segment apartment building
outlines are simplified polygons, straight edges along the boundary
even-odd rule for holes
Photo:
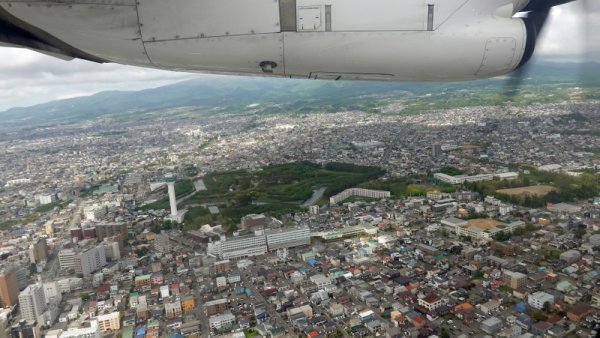
[[[310,229],[307,227],[294,227],[290,228],[285,228],[273,229],[265,230],[266,237],[268,249],[271,251],[286,248],[308,245],[310,244]]]
[[[0,270],[0,307],[10,307],[17,304],[18,300],[19,290],[19,286],[16,275],[17,273],[15,268],[11,266],[7,266]]]
[[[41,285],[36,284],[32,284],[20,293],[18,299],[22,318],[26,320],[33,321],[37,321],[39,317],[43,314],[46,308],[46,304],[43,289]]]
[[[236,236],[213,243],[209,243],[207,251],[212,254],[219,256],[223,260],[230,260],[244,258],[254,256],[263,255],[267,253],[267,244],[264,232],[256,232],[258,233],[241,236]]]
[[[120,329],[120,312],[116,311],[118,312],[113,312],[108,314],[102,315],[97,316],[98,326],[100,333],[115,332]]]
[[[507,270],[506,269],[503,273],[503,283],[514,290],[519,288],[525,285],[527,281],[527,276],[524,274],[519,272],[515,272]]]
[[[330,197],[330,204],[335,204],[353,196],[363,197],[370,198],[376,198],[380,199],[385,198],[390,198],[392,194],[388,191],[384,191],[367,189],[361,188],[352,188],[344,190],[340,193]]]

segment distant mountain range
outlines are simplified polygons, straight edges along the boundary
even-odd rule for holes
[[[493,79],[477,81],[453,83],[404,83],[297,80],[273,78],[227,76],[209,76],[198,79],[191,80],[156,88],[130,92],[118,91],[108,91],[89,96],[60,100],[23,108],[13,108],[0,113],[0,120],[9,123],[17,123],[21,125],[36,125],[50,123],[71,123],[101,118],[115,120],[132,120],[158,112],[182,107],[199,112],[211,112],[220,111],[238,113],[259,111],[265,113],[286,112],[333,111],[340,109],[359,109],[363,106],[357,103],[366,97],[392,97],[396,95],[420,95],[424,93],[470,89],[477,90],[484,88],[502,90],[505,79]],[[573,84],[586,73],[584,82],[598,87],[598,77],[589,74],[600,74],[600,63],[588,63],[583,69],[581,64],[569,63],[546,63],[533,64],[524,83],[525,86],[544,84],[569,83]]]

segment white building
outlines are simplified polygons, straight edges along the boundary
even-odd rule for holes
[[[363,197],[370,198],[379,198],[377,199],[390,198],[392,194],[388,191],[373,190],[369,189],[357,188],[351,188],[345,190],[340,193],[330,197],[330,204],[335,204],[353,196]]]
[[[216,330],[220,330],[220,329],[232,326],[235,322],[235,320],[236,320],[234,315],[230,313],[226,313],[224,314],[214,315],[210,317],[209,318],[209,325],[211,329]]]
[[[478,226],[475,219],[470,222],[453,217],[450,218],[442,219],[441,224],[449,231],[459,236],[466,236],[477,242],[483,242],[491,240],[495,235],[501,232],[513,232],[518,227],[526,225],[521,221],[516,221],[509,224],[505,224],[498,222],[494,225]]]
[[[490,301],[483,303],[480,307],[481,311],[485,314],[489,314],[494,311],[498,309],[501,305],[500,301],[496,300],[490,300]]]
[[[519,173],[515,172],[505,172],[503,173],[497,173],[496,172],[495,177],[497,177],[501,180],[514,180],[518,178],[519,177]]]
[[[106,206],[93,205],[84,207],[84,215],[85,219],[91,221],[95,221],[99,220],[107,214],[107,210]]]
[[[230,272],[227,276],[227,283],[232,284],[237,283],[241,281],[241,276],[239,272]]]
[[[37,197],[40,204],[43,205],[50,204],[56,200],[56,195],[38,195]]]
[[[5,187],[10,187],[18,185],[31,183],[31,179],[25,178],[20,178],[22,179],[17,179],[9,180],[6,182]]]
[[[547,164],[549,165],[544,165],[540,166],[537,168],[539,171],[552,172],[557,172],[561,170],[562,168],[562,166],[558,164]]]
[[[453,176],[442,173],[435,173],[434,178],[446,183],[453,184],[453,185],[462,184],[466,182],[476,182],[489,180],[493,180],[494,176],[493,174],[482,174],[470,176],[464,175]]]
[[[330,278],[322,274],[318,274],[310,277],[311,282],[313,282],[319,289],[332,284],[332,282]]]
[[[169,287],[168,285],[162,285],[159,290],[160,290],[161,299],[162,298],[164,299],[170,296],[170,292]]]
[[[207,252],[210,254],[216,255],[220,257],[220,259],[237,259],[255,256],[263,255],[267,253],[267,248],[266,237],[263,232],[258,232],[251,235],[233,237],[229,239],[225,239],[212,243],[208,244]]]
[[[42,284],[42,288],[43,286],[45,300],[47,304],[52,302],[56,304],[60,304],[62,297],[61,291],[59,287],[58,282],[54,281],[50,282],[46,282]]]
[[[20,293],[19,297],[19,304],[22,318],[27,320],[36,321],[41,317],[46,309],[46,303],[43,289],[40,285],[36,284],[32,284]]]
[[[89,275],[94,272],[106,265],[106,259],[105,250],[104,246],[100,246],[96,247],[93,247],[83,251],[76,254],[74,259],[75,267],[75,271],[78,273],[82,273],[84,277]]]
[[[218,277],[216,277],[216,286],[219,288],[225,287],[227,285],[227,281],[226,277],[220,276]]]
[[[75,251],[72,249],[63,249],[59,252],[58,256],[60,268],[62,270],[70,269],[74,269],[75,267]]]
[[[120,328],[120,312],[116,311],[108,314],[103,315],[99,315],[97,318],[99,331],[102,333],[109,332],[117,332]]]
[[[98,327],[98,323],[95,319],[90,322],[90,327],[74,328],[70,328],[60,334],[59,338],[100,338],[99,328]]]
[[[294,228],[289,228],[271,229],[265,230],[268,249],[272,251],[283,248],[287,248],[299,246],[310,245],[310,229],[307,227],[292,227]]]
[[[545,303],[554,304],[554,296],[545,292],[541,291],[538,291],[528,296],[528,304],[534,308],[541,310],[543,309]]]

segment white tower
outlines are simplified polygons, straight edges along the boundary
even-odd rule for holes
[[[172,174],[168,174],[164,176],[168,187],[168,191],[170,204],[171,214],[172,217],[177,217],[178,214],[176,197],[175,188],[175,183],[176,177]]]

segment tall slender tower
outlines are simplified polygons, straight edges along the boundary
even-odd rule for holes
[[[173,174],[169,174],[165,175],[165,180],[167,184],[170,204],[171,214],[172,217],[177,217],[178,214],[176,196],[175,190],[175,186],[176,176]]]

